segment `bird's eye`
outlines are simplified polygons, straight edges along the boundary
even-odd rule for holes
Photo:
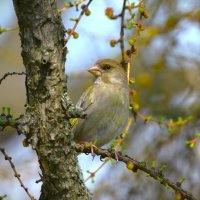
[[[102,68],[105,70],[108,70],[112,67],[109,65],[104,65]]]

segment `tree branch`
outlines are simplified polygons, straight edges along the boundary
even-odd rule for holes
[[[181,184],[179,182],[175,183],[168,179],[161,171],[157,170],[154,168],[150,168],[146,166],[146,163],[137,161],[130,157],[126,155],[124,155],[120,152],[118,152],[118,157],[117,159],[125,164],[126,164],[127,168],[133,172],[138,172],[136,171],[140,170],[144,172],[148,174],[147,175],[151,177],[158,182],[166,187],[169,187],[173,189],[173,190],[181,195],[183,199],[193,200],[197,200],[192,194],[181,188]],[[93,153],[101,157],[100,158],[100,159],[109,158],[116,160],[116,152],[114,151],[109,151],[104,149],[96,148],[94,147],[92,151],[93,151]],[[76,151],[78,152],[87,153],[91,153],[91,147],[86,144],[81,144],[83,145],[77,144],[76,145]]]
[[[120,44],[122,59],[122,63],[123,65],[125,61],[125,57],[124,44],[124,25],[125,27],[124,22],[125,12],[126,0],[124,0],[123,3],[121,14],[120,17],[121,15],[121,22],[120,37]]]
[[[67,38],[65,40],[65,45],[66,45],[71,37],[75,31],[78,25],[78,24],[80,21],[85,12],[85,11],[83,8],[79,16],[76,20],[74,26],[70,31],[70,33],[69,33]],[[88,8],[92,1],[93,0],[89,0],[89,2],[87,3],[85,8]]]
[[[17,75],[26,75],[26,73],[24,72],[7,72],[9,73],[5,73],[4,75],[0,80],[0,85],[4,79],[5,80],[8,76]]]
[[[7,154],[3,148],[0,148],[0,150],[4,156],[6,161],[7,159],[14,173],[14,175],[17,179],[19,182],[21,186],[25,191],[31,200],[36,200],[30,193],[28,190],[28,189],[24,184],[20,177],[20,175],[17,171],[13,162],[12,163],[12,158],[9,156]]]

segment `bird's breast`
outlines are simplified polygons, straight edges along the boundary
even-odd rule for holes
[[[95,87],[92,97],[92,103],[90,107],[86,110],[87,118],[85,119],[80,119],[80,120],[76,127],[75,134],[75,139],[78,141],[87,141],[92,142],[97,141],[96,146],[102,146],[110,141],[116,136],[122,133],[127,123],[129,114],[129,103],[128,90],[123,88],[115,87],[111,85],[100,86],[102,87]]]

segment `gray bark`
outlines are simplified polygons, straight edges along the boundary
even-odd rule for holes
[[[63,94],[67,91],[65,74],[64,73],[64,67],[66,52],[63,48],[64,42],[64,30],[59,13],[57,11],[56,0],[13,0],[19,26],[22,50],[22,56],[25,67],[26,75],[27,105],[25,114],[18,122],[18,132],[26,135],[28,141],[36,151],[42,172],[41,178],[43,183],[42,186],[40,200],[73,199],[89,199],[88,192],[83,182],[82,175],[77,162],[77,158],[74,146],[73,137],[70,131],[69,121],[63,108],[61,99]],[[66,108],[69,108],[70,101],[66,101]]]

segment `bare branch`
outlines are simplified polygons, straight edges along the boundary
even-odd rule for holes
[[[26,188],[20,177],[20,175],[17,171],[13,162],[12,163],[12,158],[8,156],[6,152],[5,153],[5,149],[1,148],[0,149],[0,150],[5,157],[5,160],[9,160],[8,161],[14,173],[14,175],[18,180],[21,186],[25,191],[31,200],[36,200],[29,192],[27,186]]]
[[[120,44],[122,59],[122,64],[124,64],[125,59],[124,44],[124,29],[125,25],[124,22],[125,12],[126,0],[124,0],[123,3],[121,14],[120,17],[121,15],[121,23],[120,38]]]
[[[5,73],[4,75],[0,80],[0,85],[4,79],[5,80],[8,76],[17,75],[26,75],[26,73],[24,72],[7,72],[9,73]]]
[[[78,24],[80,21],[85,12],[84,9],[83,9],[80,14],[78,18],[77,18],[73,28],[71,29],[69,34],[68,35],[68,36],[65,40],[65,45],[66,45],[71,37],[75,31],[76,27],[77,29]],[[87,9],[88,8],[92,1],[93,0],[89,0],[89,1],[86,5]]]
[[[122,153],[120,152],[118,152],[118,161],[120,161],[126,164],[127,168],[133,172],[137,172],[137,170],[140,170],[144,172],[158,182],[166,187],[170,187],[172,189],[177,193],[179,193],[182,197],[183,199],[192,200],[197,200],[192,194],[181,188],[181,184],[179,182],[175,183],[168,179],[162,172],[151,167],[151,168],[146,166],[146,163],[137,161],[130,157],[126,155],[122,155]],[[94,147],[93,150],[93,151],[95,154],[100,156],[100,159],[109,158],[116,160],[116,152],[114,151],[109,151],[107,150]],[[79,152],[87,153],[91,153],[91,148],[87,144],[83,145],[85,144],[79,145],[81,144],[76,144],[76,151]]]
[[[73,2],[75,3],[69,2],[69,4],[65,5],[65,7],[58,9],[58,13],[59,11],[60,13],[66,10],[75,6],[77,7],[79,5],[85,1],[86,0],[81,0],[77,1]]]
[[[85,183],[86,182],[90,179],[94,178],[98,171],[100,171],[101,168],[106,164],[108,160],[106,160],[93,172],[88,172],[91,174],[85,179]]]

